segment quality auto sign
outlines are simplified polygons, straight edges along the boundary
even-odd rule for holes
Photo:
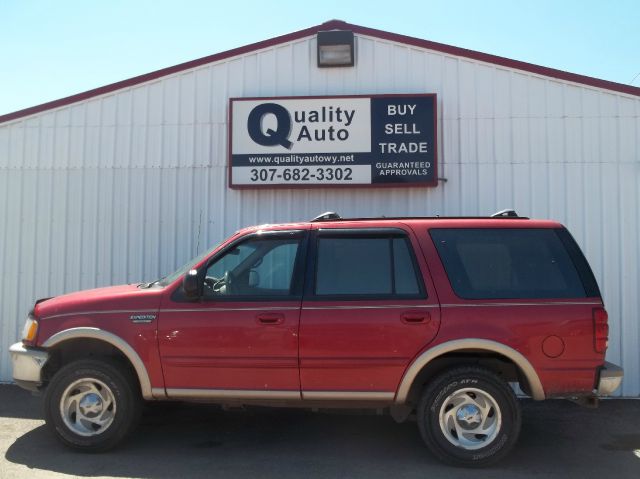
[[[389,95],[321,97],[251,98],[230,99],[230,187],[319,186],[379,185],[394,186],[416,185],[431,186],[437,185],[436,166],[436,96],[429,94],[416,95]]]

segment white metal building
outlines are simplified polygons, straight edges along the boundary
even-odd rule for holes
[[[244,225],[307,219],[329,209],[347,216],[407,215],[485,215],[510,206],[523,216],[556,219],[567,225],[585,252],[603,292],[610,318],[609,360],[625,367],[622,396],[640,396],[640,254],[640,89],[337,21],[155,72],[81,94],[0,117],[0,381],[11,380],[8,346],[18,338],[25,317],[36,299],[97,286],[157,279]],[[237,97],[381,94],[436,93],[438,177],[447,178],[435,187],[405,188],[229,189],[227,170],[229,98]],[[341,68],[317,68],[316,32],[337,29],[355,33],[355,66]]]

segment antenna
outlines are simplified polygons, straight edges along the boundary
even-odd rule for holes
[[[199,254],[200,234],[201,233],[202,217],[203,211],[201,207],[199,218],[198,229],[197,235],[196,254],[197,255]]]

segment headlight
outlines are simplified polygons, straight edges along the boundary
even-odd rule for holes
[[[38,322],[32,314],[30,313],[23,328],[22,339],[23,342],[32,343],[35,341],[38,329]]]

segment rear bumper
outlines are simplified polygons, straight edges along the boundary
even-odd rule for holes
[[[11,357],[13,369],[13,379],[20,387],[30,390],[36,390],[42,383],[42,370],[49,358],[49,354],[45,351],[25,347],[22,343],[16,343],[11,346],[9,350]]]
[[[610,395],[619,388],[623,378],[623,369],[613,363],[605,362],[603,366],[600,368],[597,389],[597,396],[606,396]]]

